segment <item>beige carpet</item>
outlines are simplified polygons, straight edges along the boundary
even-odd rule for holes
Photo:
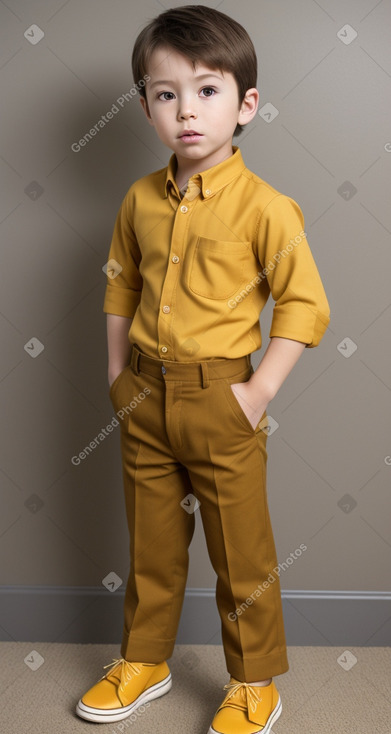
[[[229,680],[221,646],[177,645],[169,663],[174,685],[168,694],[152,702],[134,721],[130,719],[114,724],[93,724],[79,719],[74,713],[74,707],[81,694],[97,681],[104,673],[103,666],[119,655],[119,647],[111,645],[84,645],[41,643],[8,643],[0,643],[1,664],[0,681],[0,730],[2,734],[66,734],[98,731],[103,734],[129,732],[140,734],[206,734],[215,711],[225,695],[222,688]],[[288,647],[290,671],[274,678],[282,700],[282,714],[273,729],[273,734],[391,734],[391,648],[350,648],[346,654],[343,647]]]

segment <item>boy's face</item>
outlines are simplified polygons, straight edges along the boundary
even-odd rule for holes
[[[239,98],[236,80],[231,73],[210,69],[201,64],[194,70],[189,59],[170,48],[165,47],[156,49],[151,56],[148,73],[151,78],[146,84],[147,100],[140,98],[142,106],[149,121],[156,129],[157,134],[161,141],[176,153],[178,161],[211,159],[218,151],[232,153],[232,137],[237,123],[245,124],[253,118],[257,110],[259,95],[255,88],[248,90],[239,110]],[[196,131],[200,136],[182,137],[185,129]]]

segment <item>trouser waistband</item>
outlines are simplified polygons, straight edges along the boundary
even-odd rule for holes
[[[230,359],[226,358],[211,359],[194,362],[181,362],[150,357],[144,354],[137,344],[133,344],[131,354],[130,365],[133,372],[137,375],[141,372],[148,374],[163,381],[169,379],[173,380],[198,382],[204,388],[208,387],[210,380],[233,376],[248,368],[252,367],[250,354],[237,358]]]

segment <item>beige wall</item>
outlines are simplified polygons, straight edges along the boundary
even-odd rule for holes
[[[0,208],[2,251],[0,394],[2,407],[0,551],[2,584],[97,587],[111,570],[126,581],[128,565],[128,540],[122,493],[118,428],[77,467],[71,461],[114,416],[107,385],[105,316],[102,310],[107,255],[115,216],[126,190],[135,179],[167,164],[171,152],[158,141],[135,97],[78,153],[70,149],[132,85],[130,62],[133,41],[143,24],[165,8],[161,2],[45,1],[10,0],[0,6],[0,20],[6,36],[1,49],[0,79],[3,116],[0,168],[4,183]],[[389,4],[366,0],[344,2],[227,0],[205,3],[233,16],[250,31],[259,57],[260,107],[271,101],[280,114],[269,124],[259,114],[237,140],[249,169],[298,201],[304,212],[308,238],[331,304],[331,324],[319,348],[307,349],[267,411],[280,426],[269,438],[268,498],[280,563],[304,543],[308,548],[281,576],[282,589],[387,590],[390,564],[390,436],[390,241],[389,172],[391,164]],[[209,562],[199,514],[191,551],[188,587],[215,587],[215,575]],[[272,306],[270,301],[261,319],[265,345],[252,361],[256,367],[266,346]],[[33,23],[43,29],[45,36],[33,46],[23,35]],[[359,34],[347,45],[336,34],[348,22]],[[44,349],[34,359],[26,348],[35,337]],[[347,201],[341,193],[346,181],[358,191]],[[343,345],[350,339],[358,348],[348,359]]]

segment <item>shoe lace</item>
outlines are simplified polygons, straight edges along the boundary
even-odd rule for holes
[[[256,711],[258,703],[262,701],[262,697],[257,694],[256,689],[257,687],[251,686],[251,684],[244,682],[240,682],[236,683],[230,683],[225,685],[224,689],[230,690],[225,699],[224,702],[225,703],[240,690],[247,700],[247,705],[249,706],[252,713]]]
[[[107,665],[103,666],[105,668],[103,669],[110,668],[112,669],[106,673],[104,677],[112,673],[119,664],[121,666],[120,677],[120,681],[119,690],[123,691],[125,687],[131,678],[133,674],[136,675],[140,674],[141,669],[140,665],[135,664],[125,660],[126,659],[120,658],[122,659],[113,659],[113,661]]]

